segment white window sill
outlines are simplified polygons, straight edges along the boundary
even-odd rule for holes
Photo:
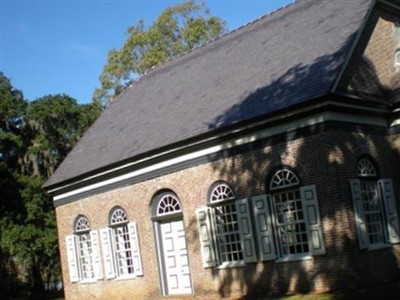
[[[311,260],[314,258],[310,255],[293,255],[291,256],[287,256],[279,258],[275,261],[278,263],[282,263],[287,262],[298,261]]]
[[[92,279],[85,279],[78,282],[78,283],[83,284],[92,284],[97,282],[98,280],[94,278],[90,278]]]
[[[221,264],[216,268],[221,269],[233,268],[246,266],[244,261],[236,261],[234,262],[225,262]]]
[[[116,277],[114,280],[118,281],[134,279],[137,277],[133,274],[128,274],[130,275],[125,275]]]

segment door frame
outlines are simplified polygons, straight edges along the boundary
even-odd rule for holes
[[[194,293],[193,286],[192,270],[190,260],[190,258],[186,236],[186,231],[185,224],[183,216],[182,207],[178,198],[174,193],[170,192],[165,192],[158,195],[154,200],[152,204],[151,211],[153,224],[154,234],[154,239],[156,244],[157,256],[158,271],[160,286],[162,296],[175,295],[175,294],[168,294],[168,282],[167,280],[164,256],[164,251],[162,239],[161,224],[166,223],[177,221],[182,221],[184,226],[185,234],[185,240],[188,259],[190,278],[191,292],[186,294],[176,294],[177,295],[190,295]],[[164,195],[172,195],[178,201],[179,205],[179,209],[173,212],[169,212],[165,214],[160,214],[158,209],[159,203],[162,199]]]

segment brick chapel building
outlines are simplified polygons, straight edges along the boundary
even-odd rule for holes
[[[344,290],[398,280],[400,262],[399,213],[400,187],[400,2],[396,0],[353,0],[349,1],[300,0],[227,34],[216,40],[154,68],[126,89],[103,113],[72,151],[45,185],[55,204],[66,299],[172,299],[176,296],[186,299],[206,299],[247,297],[298,292],[320,292],[338,289]]]

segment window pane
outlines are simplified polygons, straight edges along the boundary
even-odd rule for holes
[[[381,201],[378,192],[378,188],[376,182],[372,180],[361,180],[361,197],[363,202],[363,206],[367,228],[368,239],[370,244],[379,244],[385,242],[384,233],[383,220],[382,213],[383,213]]]
[[[123,225],[114,228],[115,246],[115,252],[117,264],[118,272],[119,277],[120,276],[134,273],[132,254],[130,238],[127,225]]]
[[[88,233],[82,233],[77,235],[78,237],[78,250],[79,262],[82,272],[82,280],[94,278],[94,274],[92,256],[92,247],[91,243],[90,234]]]
[[[273,194],[273,202],[275,207],[278,238],[278,243],[279,241],[282,256],[301,254],[307,254],[309,251],[308,239],[301,198],[299,190],[294,190]]]
[[[243,256],[240,238],[239,228],[238,223],[235,203],[230,203],[214,207],[215,223],[217,240],[220,258],[222,263],[227,262],[231,262],[243,260]]]

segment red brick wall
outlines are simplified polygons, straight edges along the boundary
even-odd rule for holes
[[[398,135],[387,137],[378,133],[368,134],[363,128],[343,129],[335,125],[336,129],[322,130],[305,134],[291,134],[292,138],[287,137],[259,142],[254,150],[243,149],[231,157],[196,166],[160,177],[107,192],[57,207],[57,215],[66,299],[161,299],[156,251],[150,209],[152,200],[156,192],[167,188],[175,192],[182,203],[194,292],[197,299],[211,299],[260,293],[267,294],[298,292],[318,292],[333,289],[346,289],[392,280],[398,275],[400,258],[400,246],[395,246],[387,249],[374,251],[359,251],[350,190],[349,179],[355,177],[357,159],[363,154],[370,154],[378,163],[381,176],[393,178],[396,196],[400,200],[400,139]],[[241,268],[223,269],[203,269],[195,213],[197,207],[206,205],[208,189],[216,180],[225,180],[232,185],[239,198],[250,197],[265,192],[266,179],[271,170],[280,165],[292,166],[299,176],[303,185],[316,184],[323,223],[326,255],[315,256],[313,260],[281,263],[272,262],[251,264]],[[78,214],[84,214],[90,221],[92,230],[108,226],[108,215],[111,209],[118,205],[125,209],[131,221],[137,222],[143,263],[144,277],[128,280],[101,280],[92,284],[70,283],[66,257],[65,236],[72,233],[74,220]]]

